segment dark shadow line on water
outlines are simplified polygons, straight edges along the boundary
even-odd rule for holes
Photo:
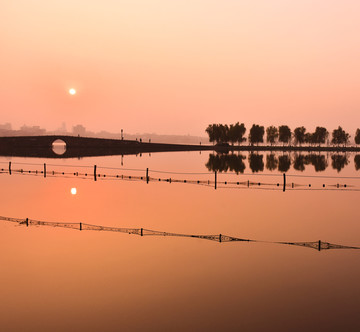
[[[141,228],[124,228],[95,225],[84,223],[75,223],[57,222],[33,220],[28,218],[24,219],[15,218],[0,216],[0,220],[12,222],[18,225],[28,226],[39,226],[58,227],[78,230],[83,231],[87,230],[92,231],[100,231],[117,232],[143,236],[162,236],[195,238],[200,239],[209,240],[221,243],[232,242],[251,242],[275,244],[303,247],[310,248],[320,251],[322,250],[337,249],[360,249],[360,247],[352,246],[346,246],[322,241],[298,242],[290,242],[268,241],[256,240],[240,238],[222,234],[210,235],[190,234],[174,233]]]

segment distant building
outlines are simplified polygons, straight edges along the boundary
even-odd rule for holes
[[[84,126],[80,125],[77,125],[73,127],[73,134],[76,136],[80,135],[81,136],[86,136],[86,128]]]

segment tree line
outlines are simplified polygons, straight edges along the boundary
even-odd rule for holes
[[[336,145],[345,145],[349,143],[350,135],[340,126],[332,131],[331,136],[331,142],[329,139],[329,133],[326,128],[317,126],[313,133],[308,132],[304,126],[298,127],[292,132],[290,128],[286,125],[282,125],[278,127],[270,126],[265,129],[264,126],[253,124],[249,132],[248,138],[245,137],[246,129],[245,124],[237,122],[236,124],[225,125],[221,124],[210,124],[205,130],[209,137],[209,141],[219,144],[240,144],[248,140],[249,144],[255,144],[264,143],[264,137],[266,132],[266,142],[271,145],[279,143],[301,145],[303,144],[318,145],[329,143]],[[355,135],[355,143],[360,145],[360,129],[357,129]]]

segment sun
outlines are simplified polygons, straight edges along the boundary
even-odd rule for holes
[[[69,89],[69,93],[72,95],[75,95],[76,94],[76,90],[74,88],[70,88],[72,89]]]
[[[71,188],[71,193],[72,195],[76,195],[77,193],[77,189],[75,188]]]

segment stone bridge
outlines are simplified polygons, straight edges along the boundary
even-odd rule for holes
[[[7,156],[32,157],[49,158],[74,158],[95,156],[118,155],[137,154],[146,152],[190,151],[212,150],[214,146],[188,145],[172,144],[150,143],[142,143],[138,141],[113,139],[109,139],[85,137],[60,135],[48,135],[44,136],[22,136],[0,137],[0,155]],[[55,153],[53,147],[53,143],[59,140],[66,144],[66,150],[61,154]]]

